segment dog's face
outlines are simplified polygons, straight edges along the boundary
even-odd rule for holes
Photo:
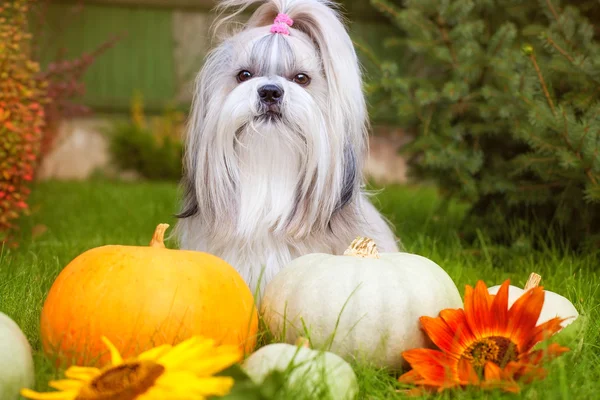
[[[246,123],[269,124],[282,124],[286,126],[294,126],[300,121],[310,118],[325,118],[322,114],[328,99],[328,90],[319,53],[308,36],[300,32],[293,36],[286,36],[278,34],[271,34],[267,26],[244,31],[233,38],[230,43],[231,61],[227,71],[221,71],[228,76],[228,85],[224,88],[223,113],[231,113],[232,109],[247,115]]]
[[[208,226],[214,227],[215,234],[228,224],[238,234],[250,234],[257,231],[284,232],[289,235],[303,236],[316,229],[326,229],[332,215],[346,205],[360,191],[362,154],[365,147],[366,113],[359,65],[352,43],[337,14],[326,0],[225,0],[225,6],[245,6],[256,2],[263,3],[252,16],[244,29],[229,37],[213,50],[199,75],[186,146],[186,180],[188,193],[183,217],[200,214]],[[282,33],[274,32],[274,19],[283,14],[291,20]]]

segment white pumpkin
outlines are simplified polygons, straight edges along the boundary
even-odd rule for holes
[[[401,354],[405,350],[430,346],[420,326],[419,317],[424,316],[436,317],[441,310],[448,308],[461,308],[463,304],[458,290],[452,280],[442,268],[427,258],[409,253],[378,253],[375,243],[368,238],[358,238],[342,256],[326,254],[311,254],[295,259],[278,273],[265,289],[260,311],[273,334],[291,344],[301,336],[308,336],[315,347],[327,349],[347,359],[355,359],[380,367],[401,368],[404,363]]]
[[[261,348],[246,359],[243,365],[245,371],[255,383],[261,384],[268,375],[274,371],[289,372],[287,377],[289,386],[299,390],[309,398],[322,398],[322,390],[325,389],[328,393],[328,398],[332,400],[352,400],[356,398],[359,390],[356,376],[351,366],[340,357],[330,352],[322,352],[310,349],[306,343],[301,346],[280,343],[267,345]],[[303,343],[299,339],[299,344]]]
[[[564,328],[576,320],[579,315],[578,311],[570,301],[564,297],[556,293],[544,289],[544,303],[536,325],[539,325],[555,317],[568,318],[560,324]],[[509,286],[508,307],[510,308],[518,298],[522,296],[527,291],[538,286],[541,279],[540,275],[532,273],[529,278],[524,288],[520,288],[515,286]],[[499,285],[488,288],[488,293],[496,295],[501,285]]]
[[[26,338],[18,326],[14,321],[4,314],[0,312],[0,399],[5,400],[15,400],[19,398],[19,393],[21,388],[30,388],[34,383],[34,368],[30,345]]]

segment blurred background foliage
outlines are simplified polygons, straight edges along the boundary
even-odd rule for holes
[[[183,146],[181,138],[182,125],[185,119],[184,113],[173,109],[167,109],[162,116],[153,118],[149,120],[144,113],[143,96],[139,93],[132,99],[131,117],[129,121],[117,121],[108,131],[110,153],[114,165],[122,171],[133,172],[142,178],[152,180],[176,181],[180,179],[182,168]]]
[[[459,199],[471,205],[464,227],[466,238],[475,238],[477,229],[484,229],[500,242],[512,244],[521,238],[507,235],[506,223],[521,226],[535,224],[574,247],[600,247],[600,81],[600,2],[587,0],[566,1],[550,0],[409,0],[403,1],[371,0],[374,7],[387,16],[397,28],[397,34],[385,40],[389,56],[380,61],[382,79],[372,83],[370,89],[379,100],[374,106],[395,117],[396,123],[409,130],[416,138],[402,150],[411,159],[411,171],[415,179],[434,181],[446,197]]]

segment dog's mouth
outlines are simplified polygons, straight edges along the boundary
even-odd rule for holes
[[[279,106],[276,105],[272,105],[265,108],[262,114],[259,114],[256,118],[256,119],[261,120],[271,121],[280,120],[282,116]]]

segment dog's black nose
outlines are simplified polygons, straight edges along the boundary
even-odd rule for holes
[[[261,101],[266,104],[269,105],[275,104],[281,102],[284,92],[282,88],[276,85],[270,84],[261,87],[257,90]]]

